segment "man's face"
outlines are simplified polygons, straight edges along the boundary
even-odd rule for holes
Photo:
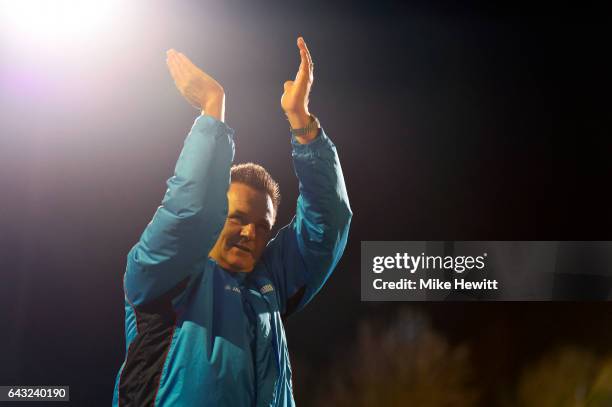
[[[242,183],[231,183],[228,192],[228,217],[215,245],[209,255],[224,269],[235,272],[251,272],[261,256],[270,238],[275,215],[272,201],[269,195]]]

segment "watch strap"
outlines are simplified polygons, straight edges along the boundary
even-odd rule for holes
[[[320,128],[320,123],[318,119],[313,115],[311,113],[310,117],[310,121],[306,126],[302,128],[294,129],[290,127],[290,131],[293,136],[303,136],[309,133],[313,130]]]

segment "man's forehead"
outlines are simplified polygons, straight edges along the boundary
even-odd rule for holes
[[[274,213],[273,204],[271,198],[267,193],[258,190],[248,185],[240,183],[231,183],[228,192],[229,207],[230,211],[235,210],[250,214],[273,219]]]

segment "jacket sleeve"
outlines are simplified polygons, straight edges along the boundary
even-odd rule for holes
[[[198,117],[186,138],[172,177],[168,179],[166,192],[150,223],[146,227],[138,242],[129,252],[124,280],[125,297],[134,305],[141,305],[164,294],[198,270],[197,265],[206,260],[225,222],[227,211],[227,193],[230,177],[230,169],[234,155],[233,130],[224,123],[206,115]]]
[[[266,248],[264,260],[275,284],[282,314],[286,316],[301,309],[316,295],[333,271],[345,248],[352,214],[341,168],[335,146],[321,128],[317,138],[308,144],[300,144],[292,137],[292,153],[295,172],[299,181],[299,196],[297,202],[296,214],[290,224],[282,228]]]

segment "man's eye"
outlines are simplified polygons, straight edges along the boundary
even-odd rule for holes
[[[228,221],[235,224],[242,224],[242,220],[238,217],[234,217],[230,216],[229,218],[228,216]]]

